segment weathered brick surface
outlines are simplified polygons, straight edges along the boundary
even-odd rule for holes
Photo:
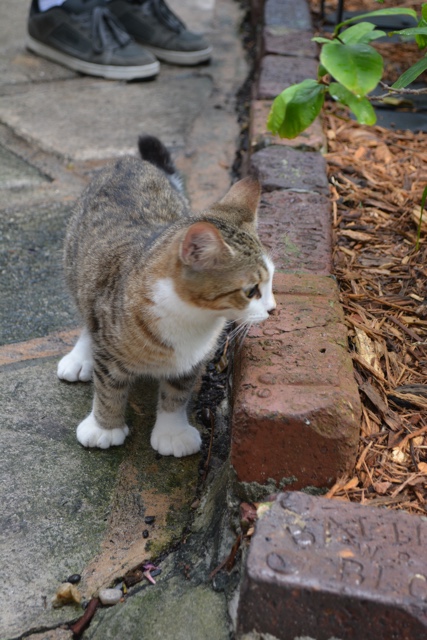
[[[272,144],[279,145],[283,145],[303,150],[318,151],[322,149],[326,149],[326,142],[321,123],[317,118],[310,127],[298,136],[292,139],[281,138],[267,130],[267,121],[273,100],[257,100],[252,102],[251,114],[250,131],[251,147],[252,151],[256,151]]]
[[[318,46],[312,40],[312,32],[298,30],[293,27],[279,26],[271,25],[273,26],[264,27],[262,35],[263,45],[263,50],[264,54],[275,54],[287,56],[298,57],[316,58],[318,54]]]
[[[258,521],[249,551],[238,611],[238,637],[253,630],[283,640],[293,640],[304,637],[326,640],[337,638],[344,640],[423,640],[427,637],[427,523],[426,518],[291,492],[279,495],[271,510]]]
[[[326,173],[326,164],[322,154],[315,152],[301,151],[278,145],[273,145],[252,154],[250,161],[250,172],[258,176],[261,182],[264,191],[272,191],[276,189],[284,189],[329,194],[329,188]]]
[[[264,10],[264,21],[266,26],[277,25],[286,26],[295,29],[308,31],[312,27],[309,7],[308,3],[294,0],[266,0]]]
[[[328,275],[331,271],[331,207],[330,200],[325,196],[315,193],[301,193],[289,191],[274,191],[262,195],[258,219],[258,230],[262,242],[269,251],[277,269],[304,271],[319,275]]]
[[[294,84],[299,83],[308,78],[316,79],[317,73],[317,64],[315,60],[311,58],[306,58],[290,57],[274,55],[266,55],[261,60],[257,94],[255,97],[259,99],[273,99],[285,89]]]
[[[322,487],[331,485],[339,475],[352,469],[355,461],[359,430],[360,403],[350,358],[347,349],[347,336],[335,282],[331,278],[307,275],[294,276],[278,273],[275,277],[274,289],[278,306],[275,313],[266,324],[252,328],[238,357],[234,381],[234,409],[233,414],[231,460],[239,482],[256,482],[264,485],[271,477],[278,483],[285,481],[294,489],[310,486]]]

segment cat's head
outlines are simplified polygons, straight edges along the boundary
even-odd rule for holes
[[[179,296],[185,301],[231,320],[243,322],[259,322],[265,320],[276,306],[272,290],[273,264],[260,243],[256,230],[257,209],[260,196],[260,186],[257,180],[250,178],[245,178],[234,185],[223,199],[202,213],[198,220],[187,228],[181,239],[179,249],[179,260],[180,264],[175,281],[175,288]]]

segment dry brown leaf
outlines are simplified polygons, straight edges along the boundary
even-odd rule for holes
[[[360,357],[371,367],[380,374],[382,375],[381,367],[378,360],[376,351],[374,343],[363,330],[355,326],[356,340],[356,345],[357,351]]]
[[[427,463],[423,462],[419,462],[417,466],[418,466],[418,470],[422,473],[426,475],[427,475]]]

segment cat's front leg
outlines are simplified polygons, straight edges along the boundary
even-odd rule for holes
[[[108,361],[103,361],[95,355],[94,374],[94,382],[95,392],[92,411],[88,417],[80,423],[77,429],[77,439],[84,447],[96,447],[104,449],[122,444],[129,433],[129,429],[125,422],[125,412],[127,400],[129,383],[128,378],[118,374],[118,372],[110,369]]]
[[[58,378],[71,382],[82,381],[89,381],[92,379],[93,369],[92,342],[89,332],[84,328],[73,350],[63,357],[58,364],[57,371]]]
[[[127,425],[110,429],[106,429],[101,426],[92,411],[87,418],[80,423],[77,428],[77,439],[84,447],[95,447],[105,449],[111,446],[118,446],[123,444],[127,435],[129,434],[129,429]]]
[[[201,438],[197,429],[190,425],[188,421],[186,408],[197,374],[195,372],[190,374],[176,378],[161,381],[158,409],[156,420],[151,436],[151,446],[162,455],[173,455],[177,458],[197,453],[201,446]]]

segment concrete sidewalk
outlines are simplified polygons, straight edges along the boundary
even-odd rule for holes
[[[0,7],[0,191],[2,262],[1,270],[0,429],[1,555],[0,638],[70,639],[73,635],[66,625],[83,615],[80,605],[53,609],[50,602],[61,582],[76,572],[84,577],[78,586],[85,600],[141,564],[158,557],[186,535],[187,545],[161,562],[162,573],[155,589],[145,578],[134,588],[135,594],[118,607],[98,611],[85,638],[110,638],[229,638],[230,628],[223,586],[215,592],[208,578],[234,540],[222,521],[225,498],[224,462],[214,454],[210,462],[215,488],[196,495],[201,456],[184,459],[159,458],[148,444],[153,419],[155,387],[135,388],[130,401],[129,420],[133,434],[124,447],[105,451],[82,449],[75,439],[75,427],[91,405],[91,388],[84,384],[66,385],[56,378],[56,362],[75,340],[77,320],[63,281],[61,258],[64,232],[71,206],[94,171],[108,160],[127,153],[136,154],[137,136],[144,132],[158,135],[172,151],[177,164],[185,176],[187,189],[196,210],[222,196],[228,187],[240,131],[235,110],[236,93],[249,73],[238,32],[243,13],[232,0],[171,0],[170,5],[193,29],[205,32],[215,51],[211,64],[190,69],[162,65],[160,76],[154,81],[125,83],[83,77],[31,54],[24,47],[29,0],[4,0]],[[218,411],[216,426],[218,441],[226,430],[223,405]],[[209,431],[200,423],[204,438],[209,445]]]

